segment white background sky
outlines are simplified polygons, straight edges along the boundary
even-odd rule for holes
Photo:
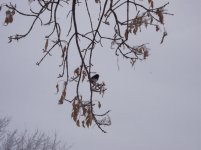
[[[71,108],[67,103],[61,106],[57,105],[58,101],[59,95],[55,95],[57,79],[60,54],[54,53],[54,56],[46,59],[40,67],[34,65],[42,57],[42,51],[45,41],[43,36],[38,36],[42,29],[36,28],[33,33],[29,37],[18,42],[7,44],[9,35],[26,31],[26,20],[17,20],[17,15],[13,23],[7,27],[3,26],[4,18],[4,11],[0,12],[0,86],[0,116],[12,116],[11,128],[16,128],[20,130],[27,129],[33,131],[37,129],[43,130],[48,133],[57,132],[60,138],[68,143],[73,143],[73,150],[89,149],[87,150],[118,149],[155,150],[200,150],[200,145],[201,141],[200,137],[201,131],[200,117],[201,83],[201,64],[200,60],[201,54],[201,15],[200,8],[201,4],[200,0],[178,0],[176,1],[170,0],[170,4],[167,8],[170,12],[176,14],[172,17],[168,15],[165,19],[165,24],[168,34],[164,44],[160,45],[160,37],[156,34],[149,34],[148,38],[150,43],[151,55],[146,61],[137,63],[133,69],[126,60],[119,58],[120,71],[117,70],[116,57],[111,49],[100,49],[95,57],[96,71],[100,73],[100,79],[106,82],[108,90],[102,100],[102,105],[107,109],[111,109],[112,126],[108,128],[104,128],[109,132],[107,134],[101,133],[95,126],[89,129],[77,128],[70,117]],[[22,3],[23,7],[28,6],[28,3]]]

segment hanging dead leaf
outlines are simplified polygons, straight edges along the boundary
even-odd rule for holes
[[[65,82],[64,80],[63,86],[64,86],[63,90],[66,90],[67,84],[66,80]]]
[[[59,85],[57,83],[56,88],[57,91],[56,94],[58,94],[59,90]]]
[[[64,99],[62,95],[58,103],[59,104],[63,104]]]
[[[73,111],[71,115],[71,116],[76,123],[77,119],[78,113],[75,111]]]
[[[149,54],[148,50],[144,50],[144,59],[146,59],[149,55]]]
[[[14,16],[15,14],[15,10],[12,10],[11,15]]]
[[[46,52],[48,47],[48,39],[46,39],[45,47],[44,48],[44,52]]]
[[[82,124],[82,125],[85,129],[85,121],[83,119]]]
[[[62,94],[65,100],[66,94],[66,90],[63,90]]]
[[[65,46],[62,51],[62,57],[61,55],[62,59],[65,55],[66,50],[67,52],[67,47]]]
[[[150,19],[151,17],[150,22],[151,25],[153,22],[153,17],[151,15]]]
[[[145,18],[144,23],[144,24],[147,29],[148,23],[146,19]]]
[[[80,68],[79,67],[74,70],[74,75],[75,73],[76,77],[80,75]]]
[[[157,9],[156,14],[158,15],[160,23],[163,24],[164,24],[164,20],[163,13],[162,14],[163,10],[161,9]]]
[[[153,6],[154,4],[153,0],[148,0],[149,5],[150,3],[151,8],[155,7]]]
[[[66,96],[66,90],[64,89],[60,98],[59,103],[59,104],[63,104],[64,101]]]
[[[153,0],[151,2],[151,8],[154,8],[154,4]]]
[[[127,28],[124,34],[126,40],[128,40],[128,36],[129,32]]]
[[[136,59],[132,58],[131,57],[130,62],[133,67],[136,61]]]
[[[98,102],[98,108],[100,109],[101,108],[101,104],[99,100]]]
[[[162,44],[164,40],[164,38],[167,36],[167,32],[165,31],[164,30],[163,34],[160,44]]]
[[[8,9],[6,12],[6,17],[10,17],[11,13],[10,9],[9,11]]]
[[[92,114],[91,113],[87,115],[89,116],[86,117],[86,124],[88,128],[91,126],[93,118],[92,119]]]
[[[85,116],[87,112],[87,110],[86,106],[84,107],[83,108],[83,115]]]
[[[8,25],[8,24],[13,22],[13,16],[11,11],[9,10],[7,10],[6,13],[6,17],[4,23],[4,24]]]
[[[158,25],[154,26],[156,27],[156,31],[160,31],[158,30],[160,29]]]
[[[77,119],[76,124],[79,128],[80,126],[80,121],[78,120]]]
[[[82,74],[82,83],[84,80],[87,75],[86,71],[83,71]]]
[[[95,0],[96,3],[101,3],[101,1],[99,0]]]

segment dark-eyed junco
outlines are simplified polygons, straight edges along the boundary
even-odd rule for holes
[[[98,81],[99,77],[99,74],[96,74],[90,78],[90,82],[94,84]]]

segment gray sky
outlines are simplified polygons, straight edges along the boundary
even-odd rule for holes
[[[11,44],[7,44],[7,37],[21,31],[26,31],[26,22],[21,20],[17,20],[12,24],[7,27],[3,26],[4,18],[4,12],[0,11],[0,19],[1,23],[0,28],[0,67],[1,71],[0,78],[0,116],[12,116],[11,128],[18,128],[19,130],[28,129],[32,131],[36,129],[41,129],[48,133],[52,133],[56,131],[63,141],[74,144],[72,150],[89,149],[87,150],[118,149],[157,150],[200,150],[201,136],[200,112],[201,88],[201,64],[200,60],[201,52],[201,15],[200,8],[201,4],[200,0],[178,0],[176,1],[170,0],[170,4],[167,8],[170,12],[176,14],[172,17],[168,15],[165,19],[168,34],[164,44],[160,45],[160,37],[158,33],[153,34],[149,32],[148,38],[142,36],[142,39],[151,39],[144,42],[150,42],[151,56],[145,61],[139,62],[133,69],[126,60],[119,58],[120,71],[117,68],[117,59],[112,50],[108,49],[100,49],[95,57],[96,71],[100,73],[100,79],[105,81],[108,89],[103,99],[101,99],[103,107],[111,110],[112,127],[106,128],[107,134],[103,134],[95,126],[89,129],[77,128],[70,117],[71,108],[68,103],[61,106],[57,105],[58,101],[59,95],[55,95],[58,72],[59,58],[61,55],[55,52],[53,57],[50,57],[44,61],[40,67],[34,65],[42,56],[42,49],[45,42],[43,35],[36,36],[45,29],[36,28],[32,34],[27,38]],[[26,8],[27,3],[22,3]]]

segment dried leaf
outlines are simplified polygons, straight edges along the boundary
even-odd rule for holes
[[[149,55],[149,54],[148,50],[145,50],[144,53],[144,59],[146,59]]]
[[[80,127],[80,123],[78,119],[76,122],[76,124],[79,128]]]
[[[11,11],[9,10],[7,10],[6,13],[6,17],[9,17],[11,15]]]
[[[145,18],[144,23],[144,24],[147,29],[148,23],[146,19]]]
[[[164,24],[164,19],[162,11],[164,10],[160,9],[157,9],[156,14],[158,15],[160,23],[163,24]]]
[[[60,98],[59,103],[59,104],[63,104],[64,99],[65,101],[66,94],[66,90],[64,89]]]
[[[67,47],[65,46],[62,51],[62,57],[61,55],[62,59],[65,55],[66,50],[67,52]]]
[[[8,25],[8,24],[13,22],[13,16],[11,11],[9,10],[7,10],[6,13],[6,17],[4,23],[4,24]]]
[[[57,83],[56,87],[57,93],[58,95],[59,89],[59,85]]]
[[[127,28],[124,34],[126,40],[128,40],[128,34],[129,32]]]
[[[5,25],[9,24],[9,18],[6,17],[4,23],[5,24],[7,24]]]
[[[65,100],[66,94],[66,90],[63,90],[62,94]]]
[[[73,111],[71,115],[71,116],[76,123],[77,119],[78,113],[74,111]]]
[[[85,121],[83,119],[82,124],[82,125],[85,129]]]
[[[160,31],[158,30],[160,29],[158,25],[156,25],[156,31]]]
[[[12,16],[15,15],[15,10],[12,10],[11,14]]]
[[[48,39],[46,39],[45,47],[44,48],[44,52],[46,52],[48,47]]]
[[[148,0],[149,5],[150,3],[151,8],[155,7],[154,6],[154,4],[153,0]]]
[[[64,90],[66,90],[67,84],[67,82],[65,80],[63,84],[64,84]]]
[[[92,114],[91,113],[89,114],[88,115],[86,119],[86,124],[88,128],[91,126],[93,118],[92,119]]]
[[[167,32],[165,31],[164,30],[163,34],[160,44],[162,44],[164,40],[164,38],[167,36]]]
[[[83,71],[82,76],[82,83],[87,75],[86,71]]]
[[[107,21],[103,22],[107,25],[109,25],[111,24]]]
[[[138,28],[134,28],[133,31],[134,34],[136,35]]]
[[[99,100],[98,102],[98,108],[100,109],[101,108],[101,104]]]
[[[132,58],[131,57],[130,62],[133,67],[136,61],[136,59]]]
[[[101,1],[99,0],[95,0],[96,3],[101,3]]]
[[[151,2],[151,8],[155,7],[154,6],[154,4],[153,0]]]
[[[79,67],[75,69],[74,72],[75,75],[78,76],[80,75],[80,68]]]
[[[153,22],[153,17],[151,15],[150,24],[154,23]]]

